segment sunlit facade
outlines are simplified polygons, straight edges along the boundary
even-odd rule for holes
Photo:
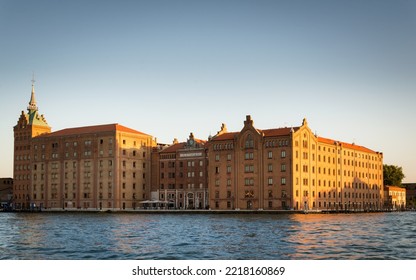
[[[33,138],[43,134],[49,133],[51,132],[51,128],[48,124],[44,116],[39,114],[35,98],[35,94],[34,85],[32,84],[31,98],[30,99],[27,113],[22,111],[17,123],[14,127],[14,155],[13,176],[14,180],[13,193],[12,207],[16,209],[30,209],[32,187],[32,164],[31,159],[32,147],[31,143]]]
[[[163,148],[155,152],[153,157],[154,163],[152,165],[156,174],[153,185],[154,190],[157,194],[157,200],[161,201],[161,206],[165,208],[178,209],[206,209],[208,206],[208,194],[207,171],[208,166],[207,157],[205,146],[206,141],[194,138],[192,132],[186,142],[179,142],[175,139],[172,145]]]
[[[385,186],[384,188],[385,196],[384,194],[385,209],[388,210],[404,210],[406,207],[406,188],[395,186]]]
[[[155,144],[154,137],[118,124],[99,125],[86,127],[70,128],[52,132],[43,117],[38,117],[33,87],[28,114],[22,113],[15,128],[15,153],[14,174],[15,182],[13,202],[16,209],[134,209],[139,207],[141,201],[149,198],[151,181],[150,173],[151,165],[151,152]]]
[[[261,210],[334,210],[368,211],[383,209],[383,154],[364,147],[318,136],[312,132],[305,118],[300,126],[265,129],[255,129],[251,116],[247,116],[241,132],[229,132],[224,124],[218,133],[206,141],[195,139],[192,132],[186,142],[175,141],[173,145],[157,145],[153,136],[116,124],[98,125],[86,127],[70,128],[52,132],[43,115],[39,115],[35,99],[34,85],[27,113],[22,112],[15,126],[13,209],[142,209],[147,201],[158,201],[160,206],[178,209]]]
[[[211,209],[221,209],[278,210],[285,209],[308,210],[376,210],[382,208],[383,196],[382,184],[383,180],[383,153],[373,151],[365,147],[320,137],[311,132],[305,119],[301,126],[261,130],[254,127],[252,118],[247,115],[243,129],[239,132],[228,132],[224,124],[218,133],[210,139],[208,146],[208,159],[209,163],[208,174],[210,205]]]

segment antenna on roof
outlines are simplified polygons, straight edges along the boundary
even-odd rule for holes
[[[33,70],[32,73],[32,80],[31,81],[33,86],[36,80],[35,79],[35,75]]]

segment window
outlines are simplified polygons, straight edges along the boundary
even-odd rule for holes
[[[245,186],[253,186],[254,184],[254,179],[252,178],[245,178]]]
[[[281,172],[285,172],[286,170],[286,164],[281,164]]]
[[[217,154],[215,156],[215,161],[219,161],[220,160],[220,156],[221,155]]]
[[[273,172],[273,165],[272,164],[268,164],[268,172]]]
[[[273,185],[273,178],[269,177],[271,178],[268,178],[268,183],[269,187],[271,185]]]
[[[227,166],[227,173],[230,174],[232,169],[232,167],[231,166]]]
[[[227,160],[230,161],[231,161],[232,157],[231,159],[231,154],[227,154]]]
[[[281,158],[285,158],[286,156],[286,152],[287,151],[283,150],[281,152]]]
[[[274,152],[270,151],[268,153],[268,159],[272,159],[273,157],[273,153]]]
[[[251,152],[246,152],[245,155],[245,160],[252,160],[254,158],[254,154]]]
[[[246,139],[245,144],[245,148],[253,148],[254,146],[254,141],[251,134],[249,134]]]
[[[283,177],[281,179],[281,185],[286,185],[286,179],[287,178]]]
[[[254,171],[254,165],[245,165],[245,172],[248,173],[253,173]]]

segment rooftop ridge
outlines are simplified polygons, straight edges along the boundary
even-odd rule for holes
[[[349,143],[336,140],[324,137],[317,137],[318,142],[330,144],[333,144],[338,143],[343,147],[347,148],[364,152],[377,153],[377,152],[368,148],[364,146],[357,145],[354,143]]]
[[[123,132],[136,134],[147,135],[149,135],[144,133],[127,127],[119,124],[117,123],[113,123],[111,124],[107,124],[87,126],[68,128],[49,133],[41,136],[46,137],[56,137],[72,135],[83,134],[91,134],[101,132],[121,131]]]

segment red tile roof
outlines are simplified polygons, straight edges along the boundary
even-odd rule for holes
[[[185,144],[185,142],[180,143],[174,144],[160,151],[160,153],[175,153],[177,150],[182,149],[184,148]]]
[[[181,143],[174,144],[160,151],[160,153],[174,153],[179,150],[182,149],[184,149],[187,142],[179,142]],[[195,139],[194,139],[196,143],[197,143],[201,144],[201,148],[205,145],[206,141],[205,140]]]
[[[214,141],[220,141],[229,140],[233,140],[235,136],[239,134],[239,132],[228,132],[230,133],[225,133],[218,136],[215,136],[211,139]]]
[[[149,135],[118,124],[107,124],[105,125],[101,125],[91,126],[72,128],[68,128],[40,136],[43,137],[57,137],[75,135],[86,134],[90,134],[104,132],[108,132],[119,131],[128,133],[139,134],[149,136]]]
[[[286,136],[290,135],[290,133],[292,129],[296,132],[301,127],[294,127],[292,128],[286,127],[284,128],[271,129],[263,130],[259,130],[259,131],[264,133],[265,137],[271,137],[282,136]]]
[[[264,134],[265,137],[287,136],[289,135],[292,128],[288,127],[284,127],[286,128],[268,129],[264,130],[258,129],[259,132]],[[241,132],[228,132],[230,133],[225,133],[215,137],[213,137],[212,141],[219,141],[232,140]],[[299,127],[293,127],[294,132],[295,131],[299,130]]]
[[[376,152],[363,146],[361,146],[344,142],[334,140],[326,138],[320,137],[318,137],[318,142],[324,143],[326,144],[330,144],[334,145],[335,143],[339,143],[342,147],[359,151],[370,153],[376,153]]]
[[[331,139],[320,137],[317,138],[318,142],[319,142],[327,144],[331,144],[332,145],[336,143],[337,141]]]

